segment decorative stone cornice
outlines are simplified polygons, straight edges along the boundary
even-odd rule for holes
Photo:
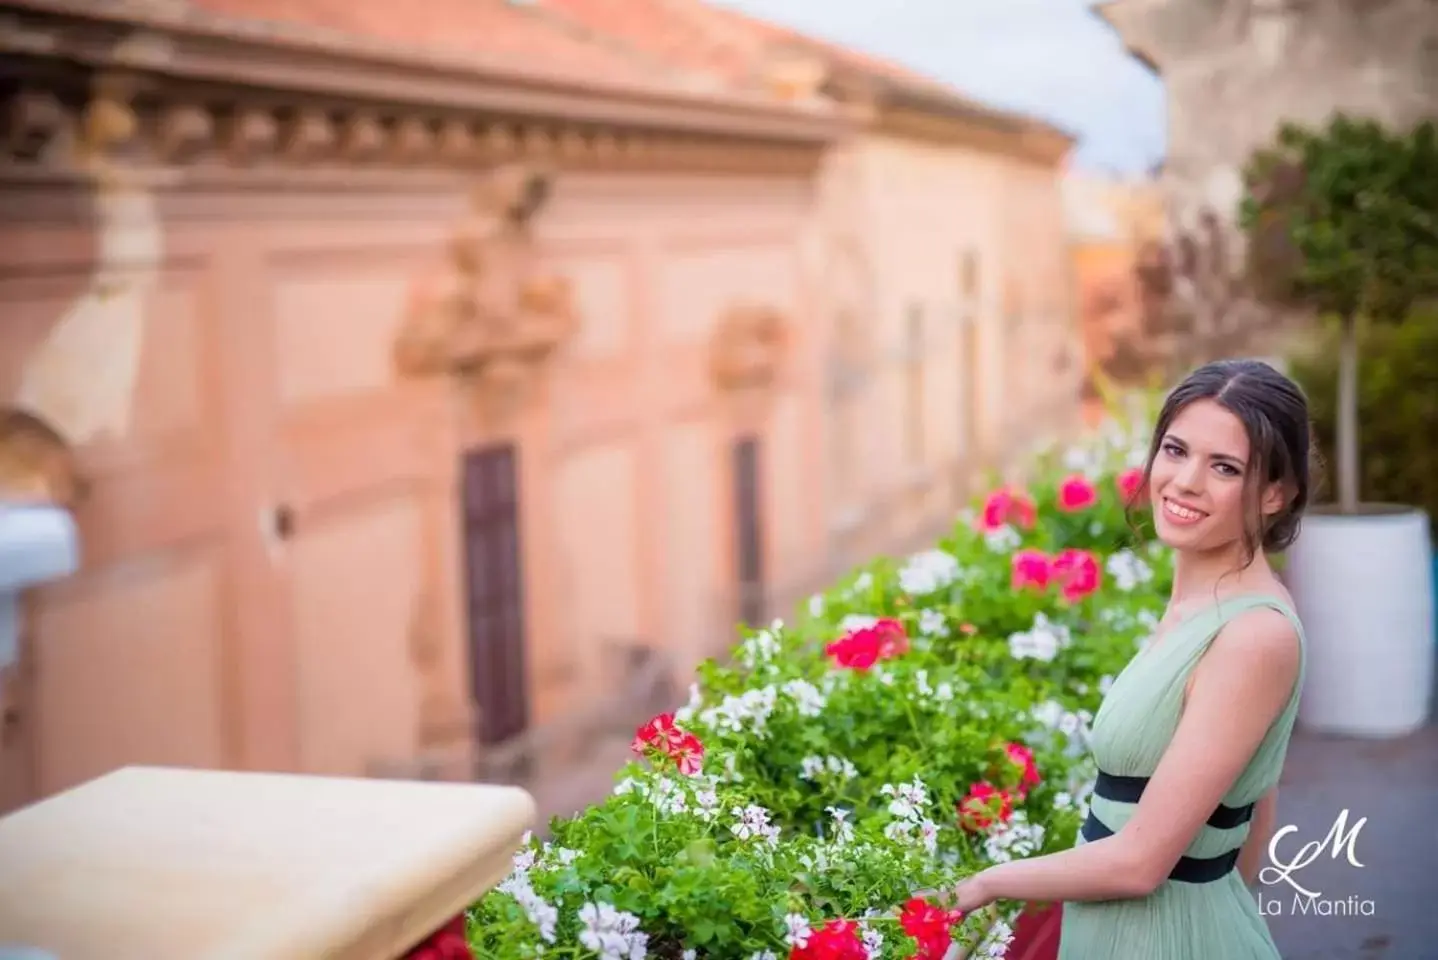
[[[548,173],[525,164],[509,164],[488,172],[471,193],[471,214],[457,229],[450,244],[449,261],[437,281],[417,294],[395,344],[395,361],[400,373],[409,376],[450,375],[476,391],[484,400],[513,401],[527,386],[543,360],[572,333],[578,324],[568,281],[538,269],[527,224],[548,197]]]
[[[775,382],[783,360],[788,334],[786,319],[776,308],[765,305],[743,303],[731,307],[717,322],[710,345],[711,372],[717,386],[725,391],[761,389],[769,387]]]
[[[57,0],[44,8],[86,8],[87,14],[45,12],[37,2],[15,4],[29,13],[0,15],[0,79],[10,78],[0,139],[0,175],[83,175],[100,159],[201,180],[223,175],[272,176],[278,171],[469,171],[507,162],[543,163],[566,169],[681,170],[798,174],[814,169],[827,145],[847,130],[846,122],[829,113],[777,103],[588,86],[478,73],[474,68],[311,38],[304,45],[272,36],[226,35],[166,21],[154,4],[118,23],[115,15]]]

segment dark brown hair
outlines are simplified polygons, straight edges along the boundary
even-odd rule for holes
[[[1142,490],[1148,487],[1155,458],[1175,418],[1186,407],[1199,400],[1212,400],[1236,416],[1243,424],[1250,442],[1250,467],[1245,483],[1246,522],[1244,535],[1246,568],[1260,549],[1270,553],[1283,551],[1294,542],[1311,495],[1311,430],[1307,399],[1298,385],[1265,362],[1254,360],[1225,360],[1208,363],[1194,370],[1168,395],[1157,419],[1144,468]],[[1290,496],[1283,508],[1271,517],[1263,517],[1259,507],[1263,489],[1273,483],[1280,483]]]

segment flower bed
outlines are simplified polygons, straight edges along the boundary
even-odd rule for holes
[[[809,602],[794,621],[743,632],[730,665],[704,664],[684,706],[645,725],[635,736],[636,760],[623,771],[613,795],[574,818],[554,822],[549,843],[527,842],[510,877],[468,912],[468,939],[474,955],[492,960],[546,957],[684,960],[866,960],[1004,954],[1017,910],[962,918],[914,895],[915,891],[946,888],[988,864],[1072,846],[1094,772],[1087,754],[1087,726],[1106,686],[1157,622],[1171,577],[1166,554],[1147,546],[1125,516],[1124,497],[1137,488],[1147,437],[1112,424],[1084,448],[1039,458],[1028,489],[1004,488],[991,494],[935,548],[904,560],[879,559]]]

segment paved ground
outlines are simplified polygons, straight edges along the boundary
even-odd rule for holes
[[[1279,794],[1279,827],[1292,823],[1299,829],[1279,845],[1280,858],[1291,862],[1308,842],[1323,843],[1340,814],[1346,810],[1348,830],[1362,823],[1353,843],[1354,858],[1362,867],[1353,867],[1346,854],[1334,858],[1331,843],[1291,878],[1308,890],[1322,894],[1319,901],[1371,903],[1371,915],[1294,913],[1295,890],[1283,882],[1261,887],[1263,910],[1269,911],[1268,922],[1285,960],[1431,960],[1438,957],[1438,726],[1431,725],[1411,736],[1396,741],[1358,741],[1298,733],[1292,744]]]

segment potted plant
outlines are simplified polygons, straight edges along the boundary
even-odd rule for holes
[[[1257,153],[1248,166],[1241,221],[1247,233],[1250,271],[1260,297],[1277,308],[1304,310],[1338,326],[1336,457],[1337,503],[1312,508],[1287,559],[1286,575],[1308,635],[1308,664],[1299,721],[1314,730],[1360,736],[1400,736],[1422,725],[1428,717],[1434,654],[1431,520],[1419,506],[1361,501],[1358,382],[1360,332],[1368,326],[1404,323],[1415,304],[1438,291],[1438,136],[1431,121],[1401,134],[1338,114],[1320,131],[1285,124],[1274,146]]]

